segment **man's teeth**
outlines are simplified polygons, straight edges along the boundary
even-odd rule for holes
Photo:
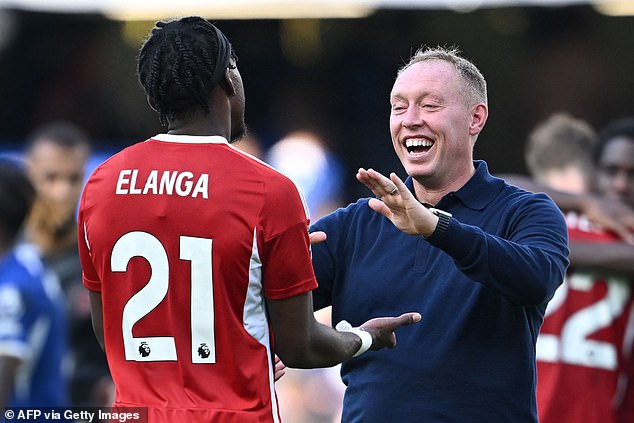
[[[429,140],[419,139],[410,139],[406,140],[405,145],[407,148],[424,147],[431,147],[433,144],[433,142]]]

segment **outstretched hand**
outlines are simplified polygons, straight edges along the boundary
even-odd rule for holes
[[[408,313],[405,313],[397,317],[386,317],[376,318],[369,320],[360,326],[361,329],[368,332],[372,335],[372,343],[371,350],[378,350],[384,348],[392,348],[396,346],[396,340],[395,329],[406,325],[410,325],[421,321],[422,318],[420,314],[415,312]]]
[[[398,229],[407,234],[428,236],[433,233],[438,222],[438,217],[425,208],[414,196],[395,173],[391,173],[389,178],[374,170],[360,168],[357,173],[356,178],[372,191],[380,200],[376,198],[370,199],[369,205],[372,209],[388,218]]]

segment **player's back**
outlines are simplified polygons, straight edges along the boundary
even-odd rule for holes
[[[83,265],[88,259],[93,269],[84,270],[84,282],[89,289],[102,291],[106,353],[117,389],[116,406],[149,406],[153,421],[276,421],[277,415],[272,376],[270,335],[262,295],[276,297],[296,294],[298,279],[291,288],[261,282],[266,279],[267,243],[291,227],[306,226],[307,219],[297,192],[291,182],[274,170],[230,146],[220,137],[172,137],[164,135],[135,145],[112,157],[94,172],[84,190],[80,207],[80,234],[86,237],[86,248],[80,245]]]
[[[544,322],[538,337],[536,350],[538,374],[537,395],[540,421],[544,423],[574,421],[609,423],[615,421],[615,405],[618,401],[619,376],[624,370],[624,354],[631,350],[631,340],[625,334],[632,331],[632,307],[633,295],[630,282],[626,277],[599,270],[577,269],[571,266],[566,275],[565,283],[561,285],[547,307]],[[615,235],[596,227],[586,218],[569,212],[566,217],[571,242],[583,242],[596,244],[596,248],[620,241]]]

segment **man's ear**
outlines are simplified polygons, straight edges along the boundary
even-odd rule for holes
[[[146,97],[146,98],[149,105],[155,112],[159,112],[158,111],[152,99],[148,94]]]
[[[488,117],[488,109],[487,105],[483,103],[480,103],[473,107],[471,115],[471,121],[469,127],[469,135],[478,135],[483,129],[485,124]]]
[[[227,91],[228,96],[235,96],[237,93],[235,87],[235,86],[231,77],[231,69],[227,68],[224,73],[224,86]]]

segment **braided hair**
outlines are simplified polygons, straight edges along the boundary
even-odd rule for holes
[[[177,20],[157,22],[140,51],[138,61],[138,72],[139,80],[149,98],[153,108],[158,112],[161,124],[167,126],[168,117],[189,110],[197,108],[209,113],[210,106],[209,97],[213,89],[224,81],[224,72],[230,65],[230,58],[237,60],[230,43],[222,32],[207,20],[199,17],[186,17]]]

